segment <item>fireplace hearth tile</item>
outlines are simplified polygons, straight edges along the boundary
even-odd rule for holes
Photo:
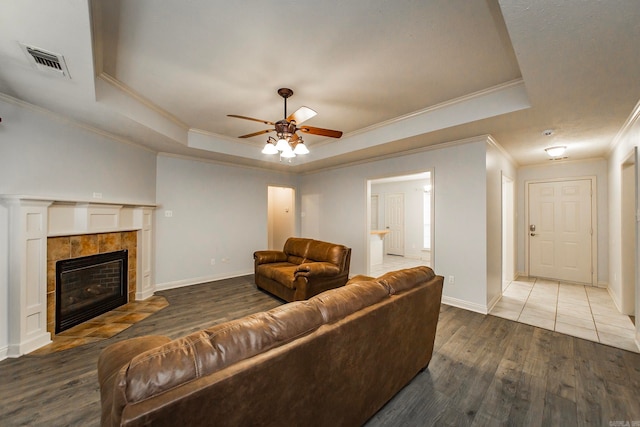
[[[102,326],[94,331],[87,335],[89,337],[93,337],[108,338],[113,336],[117,334],[130,327],[133,324],[127,323],[111,323]]]
[[[87,344],[95,343],[114,336],[169,305],[168,301],[164,297],[156,295],[142,301],[135,301],[128,303],[102,315],[68,329],[52,337],[53,342],[29,354],[34,355],[43,355],[68,349]]]

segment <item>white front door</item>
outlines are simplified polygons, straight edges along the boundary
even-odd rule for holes
[[[529,235],[529,276],[592,284],[592,183],[590,179],[581,180],[528,183],[529,205],[529,223],[526,228]]]
[[[404,256],[404,196],[401,192],[397,194],[387,194],[385,198],[385,218],[386,228],[390,231],[385,238],[386,253],[392,255],[397,255]]]

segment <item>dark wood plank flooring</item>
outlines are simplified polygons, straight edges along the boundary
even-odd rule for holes
[[[463,426],[467,425],[552,426],[594,425],[608,426],[615,421],[640,422],[640,355],[619,349],[492,316],[487,316],[443,305],[438,330],[433,358],[428,369],[417,376],[368,422],[368,426]],[[160,292],[169,302],[169,306],[108,340],[42,356],[29,355],[0,362],[0,426],[95,426],[99,424],[99,392],[96,373],[97,357],[104,347],[119,340],[149,334],[161,334],[176,338],[208,326],[278,306],[283,302],[255,289],[252,275]]]

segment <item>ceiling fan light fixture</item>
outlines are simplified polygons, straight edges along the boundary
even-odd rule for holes
[[[296,157],[296,155],[291,147],[287,144],[288,149],[283,150],[280,154],[281,157],[284,158],[292,158]]]
[[[302,155],[310,153],[308,149],[302,140],[300,139],[293,150],[294,154],[298,155]]]
[[[276,145],[275,146],[275,147],[278,151],[283,152],[290,148],[288,140],[282,137],[281,136],[278,140]]]
[[[271,155],[272,154],[276,154],[279,152],[276,147],[273,143],[272,140],[274,138],[270,138],[265,145],[262,151],[263,154],[267,154]]]
[[[545,149],[545,150],[550,157],[554,158],[559,157],[563,155],[567,147],[565,146],[556,146],[552,147],[549,147]]]

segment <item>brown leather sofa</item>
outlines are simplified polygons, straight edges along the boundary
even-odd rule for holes
[[[178,425],[217,426],[354,426],[363,424],[429,363],[432,354],[441,300],[443,279],[426,266],[386,274],[377,279],[361,276],[354,278],[345,286],[325,292],[308,300],[289,303],[270,310],[218,325],[172,341],[167,337],[150,336],[121,341],[106,348],[99,357],[98,368],[102,408],[102,426]]]
[[[307,299],[324,291],[342,286],[348,281],[350,263],[351,249],[345,246],[306,238],[292,238],[287,240],[282,251],[258,251],[254,253],[254,260],[255,282],[258,287],[267,291],[286,301],[294,301]]]

